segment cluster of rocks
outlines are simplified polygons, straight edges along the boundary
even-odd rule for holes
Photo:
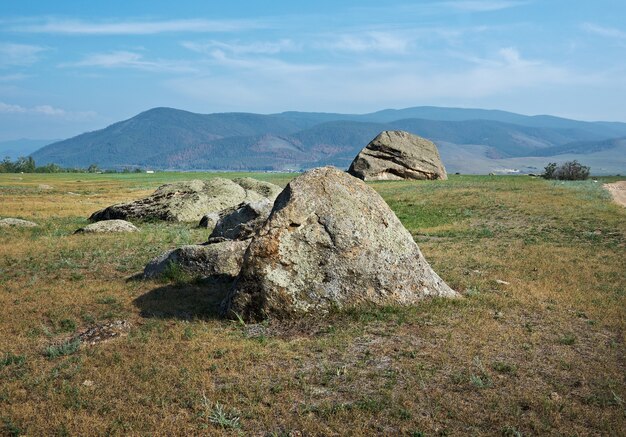
[[[160,220],[174,222],[199,222],[208,212],[218,212],[245,202],[258,201],[267,198],[275,198],[281,190],[279,186],[250,178],[228,179],[218,177],[207,180],[198,180],[184,181],[163,185],[148,197],[125,203],[116,204],[95,212],[88,219],[94,222],[113,219],[132,220]]]
[[[157,278],[174,265],[187,273],[204,278],[218,277],[232,279],[232,286],[220,308],[224,315],[241,317],[246,320],[258,320],[270,317],[292,317],[314,312],[326,312],[333,308],[365,304],[412,304],[426,297],[453,297],[458,296],[430,267],[411,236],[382,198],[361,180],[392,179],[445,179],[446,175],[435,146],[428,141],[403,132],[383,132],[358,154],[347,173],[332,167],[317,168],[294,178],[282,192],[279,186],[249,178],[231,180],[220,178],[203,181],[197,180],[164,185],[147,198],[111,206],[95,213],[89,218],[93,221],[123,219],[182,221],[200,221],[199,225],[212,230],[204,244],[185,246],[171,250],[152,260],[144,269],[143,278]]]

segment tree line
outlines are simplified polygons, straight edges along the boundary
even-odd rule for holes
[[[5,157],[0,163],[0,173],[120,173],[140,173],[144,171],[140,168],[132,168],[126,167],[120,171],[108,169],[106,170],[101,170],[95,163],[86,168],[81,168],[77,167],[73,168],[63,168],[56,164],[51,163],[41,166],[37,166],[34,159],[30,157],[20,157],[13,161],[9,157]]]

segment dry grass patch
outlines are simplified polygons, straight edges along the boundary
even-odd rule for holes
[[[465,297],[457,301],[434,300],[409,308],[392,307],[347,309],[322,317],[249,326],[216,318],[216,308],[226,284],[183,278],[170,282],[127,280],[154,256],[169,248],[206,239],[206,231],[183,224],[140,223],[140,233],[122,235],[70,235],[94,209],[143,195],[167,180],[190,178],[188,174],[149,175],[19,175],[0,175],[0,216],[39,217],[41,228],[1,231],[0,248],[0,433],[36,435],[286,435],[297,430],[305,435],[622,435],[626,427],[625,286],[626,210],[615,205],[590,183],[557,184],[523,177],[452,177],[446,182],[388,182],[371,184],[382,194],[415,237],[436,271]],[[70,341],[86,329],[119,320],[128,322],[128,332],[107,342],[75,345]],[[94,203],[81,203],[66,192],[82,190]],[[55,187],[39,193],[38,183]]]

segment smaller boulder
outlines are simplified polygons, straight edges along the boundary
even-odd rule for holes
[[[24,227],[22,228],[36,227],[39,225],[35,223],[30,221],[14,218],[5,218],[0,220],[0,227]]]
[[[147,279],[159,277],[174,265],[178,266],[184,273],[205,278],[214,276],[221,277],[225,276],[234,277],[239,273],[245,252],[250,241],[225,241],[219,243],[203,245],[188,245],[166,252],[148,263],[144,269],[143,277]]]
[[[209,238],[209,241],[234,240],[243,240],[251,238],[267,219],[272,209],[273,202],[267,198],[254,202],[242,203],[233,208],[228,209],[220,213],[220,217]]]
[[[90,224],[82,228],[80,228],[74,232],[75,234],[90,233],[109,233],[132,232],[136,232],[140,230],[137,227],[131,223],[127,221],[118,219],[114,219],[110,220],[105,220]]]

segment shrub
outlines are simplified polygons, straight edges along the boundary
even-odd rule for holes
[[[559,165],[555,163],[550,163],[544,168],[544,172],[542,176],[546,179],[569,180],[584,180],[589,177],[590,167],[581,164],[577,160],[569,161]]]

